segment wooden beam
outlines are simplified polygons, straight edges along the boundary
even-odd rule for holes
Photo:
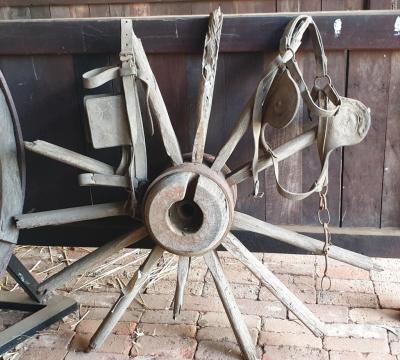
[[[120,18],[94,18],[92,19],[73,19],[13,20],[0,22],[0,55],[57,54],[111,53],[120,53]],[[367,12],[347,11],[312,14],[320,30],[326,50],[400,49],[400,41],[394,30],[394,24],[400,11],[371,11]],[[135,18],[134,23],[135,34],[142,40],[146,53],[158,53],[201,52],[208,23],[208,16],[174,16]],[[220,52],[252,52],[277,50],[284,27],[296,14],[282,14],[269,14],[229,15],[225,16],[221,40]],[[333,24],[339,17],[342,22],[342,31],[339,36],[335,35]],[[312,48],[306,37],[304,48]]]
[[[105,4],[103,5],[112,4],[143,4],[144,0],[0,0],[0,6],[20,7],[35,6],[54,6],[65,5],[80,6],[98,4]],[[188,0],[146,0],[146,3],[173,3],[180,2],[184,3]],[[200,0],[206,3],[207,3],[207,0]],[[252,0],[243,0],[249,2]],[[228,1],[224,0],[222,1]]]

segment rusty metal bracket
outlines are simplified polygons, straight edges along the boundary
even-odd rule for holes
[[[76,310],[78,308],[77,304],[73,299],[63,296],[55,296],[45,303],[42,296],[37,293],[38,282],[32,276],[22,263],[18,259],[13,254],[7,268],[8,273],[17,281],[26,294],[20,294],[8,293],[4,291],[0,292],[0,309],[16,310],[33,312],[33,313],[0,333],[0,355],[13,348],[18,344],[24,341],[29,337],[42,330]]]

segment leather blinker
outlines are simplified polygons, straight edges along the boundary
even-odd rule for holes
[[[298,111],[300,104],[300,97],[301,97],[299,89],[297,85],[287,69],[278,74],[275,78],[271,87],[271,91],[264,104],[263,109],[263,123],[267,123],[273,127],[281,129],[287,127],[294,119]]]

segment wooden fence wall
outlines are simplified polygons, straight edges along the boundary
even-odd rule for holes
[[[381,255],[400,254],[400,245],[397,241],[400,227],[400,104],[398,100],[400,83],[400,50],[342,50],[328,51],[329,70],[337,88],[341,94],[361,100],[371,108],[373,121],[369,135],[362,144],[336,153],[332,160],[329,199],[333,227],[354,229],[347,241],[351,248],[357,248],[356,240],[366,227],[377,229],[393,227],[387,249],[381,247],[388,239],[385,234],[375,233],[373,242],[359,246],[367,252]],[[34,140],[33,136],[47,137],[53,142],[81,148],[81,139],[65,139],[66,130],[69,135],[83,132],[80,122],[71,122],[67,128],[61,128],[53,119],[50,128],[35,125],[39,118],[56,118],[67,123],[72,116],[82,117],[81,109],[73,104],[83,96],[80,79],[83,72],[94,67],[117,62],[116,56],[107,55],[35,56],[22,58],[13,56],[0,56],[0,66],[9,82],[22,118],[24,135]],[[218,5],[227,13],[376,9],[397,9],[397,3],[393,1],[327,0],[269,1],[230,1],[214,2],[200,1],[129,3],[101,3],[97,0],[69,4],[69,0],[54,0],[50,5],[41,0],[0,0],[2,19],[160,15],[205,14]],[[220,55],[215,96],[219,99],[213,109],[213,139],[207,143],[207,149],[211,154],[217,151],[273,54],[246,52],[235,54],[224,53]],[[151,54],[150,59],[175,127],[186,151],[190,149],[193,127],[191,115],[195,107],[200,54],[171,54]],[[239,210],[277,224],[293,224],[307,226],[298,230],[317,232],[318,197],[314,196],[302,202],[291,202],[281,198],[276,192],[273,174],[269,171],[260,177],[266,194],[262,200],[251,198],[251,182],[240,185]],[[27,211],[79,205],[93,201],[98,202],[108,197],[97,190],[90,194],[74,189],[60,194],[59,185],[64,183],[66,176],[71,176],[71,171],[54,166],[53,180],[44,190],[40,185],[48,180],[47,175],[28,171]],[[287,179],[292,189],[304,190],[315,180],[319,167],[316,151],[310,149],[285,161],[282,167],[282,178]],[[272,144],[277,145],[291,138],[309,127],[305,110],[297,123],[283,132],[269,134]],[[298,60],[308,82],[312,82],[314,70],[313,54],[305,51],[299,55]],[[251,155],[251,139],[250,134],[230,163],[234,167],[248,160]],[[248,243],[261,244],[260,237],[248,237]],[[43,168],[48,165],[33,157],[32,162]],[[51,116],[44,106],[50,104]],[[39,198],[45,198],[45,202],[37,203]],[[57,82],[52,76],[57,73]],[[94,151],[87,150],[92,156]]]

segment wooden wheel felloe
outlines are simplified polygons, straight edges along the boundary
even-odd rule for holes
[[[271,237],[309,251],[320,254],[325,251],[325,243],[235,211],[237,184],[252,176],[257,187],[257,173],[269,167],[275,167],[277,185],[279,162],[321,140],[321,124],[325,126],[325,133],[337,134],[332,121],[324,120],[315,128],[272,150],[262,134],[262,114],[275,127],[285,127],[292,121],[298,109],[299,98],[292,100],[289,109],[282,107],[279,92],[268,100],[275,107],[266,112],[263,108],[267,94],[272,89],[281,87],[280,78],[294,96],[307,95],[306,104],[314,109],[320,118],[331,119],[344,113],[338,110],[343,102],[350,106],[345,112],[363,126],[363,133],[354,135],[342,146],[359,142],[369,128],[368,113],[359,102],[359,113],[355,114],[348,101],[338,96],[333,87],[313,90],[310,94],[298,72],[293,79],[287,71],[298,71],[293,58],[309,25],[319,34],[311,18],[303,15],[289,23],[290,34],[285,39],[295,38],[273,63],[239,117],[237,124],[225,144],[214,158],[204,154],[212,103],[222,25],[222,12],[218,9],[210,15],[202,59],[200,88],[197,109],[197,126],[192,152],[188,159],[182,154],[163,99],[141,43],[134,33],[131,19],[121,19],[121,66],[93,70],[83,75],[86,88],[93,88],[122,76],[124,96],[102,96],[87,98],[92,140],[97,148],[121,146],[123,150],[120,164],[116,170],[109,165],[49,143],[38,141],[24,143],[27,149],[86,171],[79,178],[81,186],[113,186],[129,189],[129,195],[125,202],[104,204],[20,215],[21,209],[14,211],[16,229],[52,225],[118,216],[130,216],[141,222],[141,226],[127,234],[104,245],[40,284],[38,291],[42,294],[49,294],[58,287],[124,247],[130,246],[149,235],[153,238],[155,245],[145,261],[130,280],[92,338],[89,347],[95,349],[102,345],[127,308],[144,286],[166,250],[179,256],[174,307],[174,317],[178,316],[184,300],[184,290],[193,256],[203,256],[212,276],[244,357],[248,359],[257,359],[256,350],[224,273],[216,249],[220,244],[240,261],[291,311],[316,335],[320,337],[341,331],[323,323],[262,264],[254,257],[231,231],[249,231]],[[158,125],[164,146],[172,164],[154,179],[148,179],[144,129],[138,99],[137,84],[140,80],[145,85],[150,117]],[[227,161],[245,132],[252,127],[255,147],[253,160],[233,172],[226,168]],[[330,254],[333,258],[367,270],[379,269],[370,258],[332,245]],[[323,169],[329,155],[324,148],[319,147]],[[278,187],[282,193],[301,198],[308,194],[295,194]],[[278,70],[286,71],[285,75],[274,80]],[[327,171],[321,173],[321,184],[327,180]],[[329,151],[338,146],[337,142],[330,143]],[[114,123],[114,132],[104,128]],[[315,90],[322,100],[316,104]],[[320,43],[320,50],[323,55],[321,38],[314,36]],[[341,122],[343,128],[354,122]],[[320,69],[327,70],[324,62]],[[270,116],[276,116],[275,121],[270,120]]]

